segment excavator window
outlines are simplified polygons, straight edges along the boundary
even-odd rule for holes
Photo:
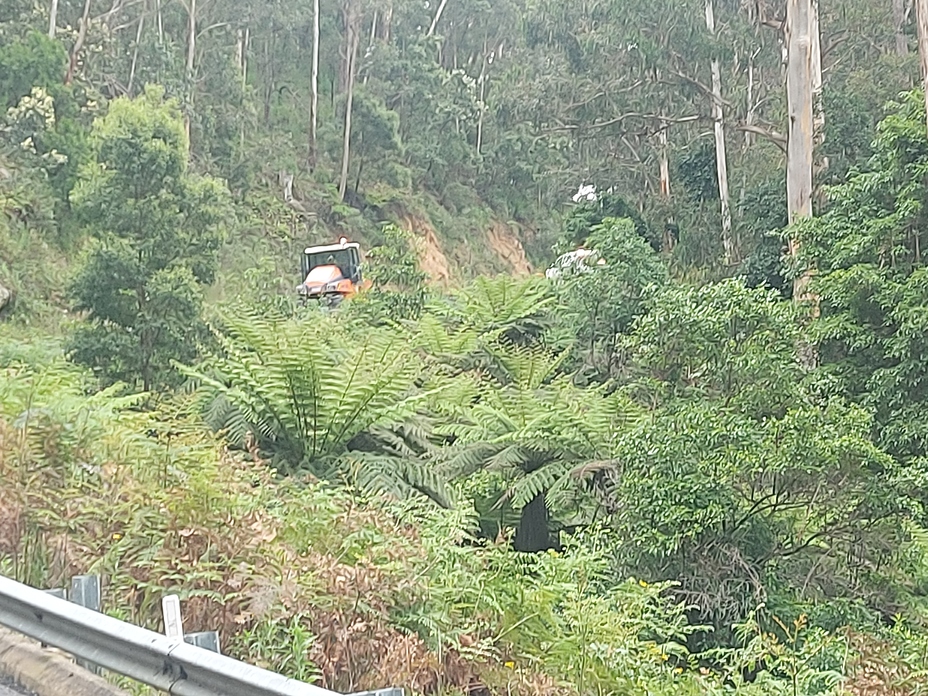
[[[355,247],[333,252],[305,254],[302,261],[304,278],[312,269],[322,265],[337,265],[343,277],[348,278],[355,282],[359,282],[359,275],[360,257]]]

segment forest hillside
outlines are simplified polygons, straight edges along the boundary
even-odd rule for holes
[[[224,653],[342,693],[397,685],[414,694],[853,696],[928,694],[928,188],[928,115],[920,65],[928,65],[928,0],[297,0],[3,0],[0,11],[0,573],[37,587],[57,586],[78,572],[100,574],[106,613],[161,631],[160,597],[179,594],[187,631],[219,630]],[[319,263],[302,250],[318,244],[334,257]]]

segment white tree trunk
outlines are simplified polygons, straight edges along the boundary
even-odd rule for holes
[[[722,100],[720,66],[718,58],[714,57],[711,62],[714,128],[717,172],[720,199],[723,249],[725,265],[731,265],[735,260],[735,252],[732,228],[725,134],[723,104]],[[713,0],[706,0],[705,9],[706,22],[709,33],[715,38],[716,32],[714,15]]]
[[[438,8],[426,36],[430,37],[433,35],[436,29],[447,3],[447,0],[441,0],[440,4]]]
[[[159,46],[164,44],[164,37],[163,16],[161,4],[161,0],[156,0],[156,9],[158,32],[159,42]]]
[[[318,85],[320,29],[320,0],[314,0],[313,38],[311,79],[310,132],[310,168],[314,169],[317,159],[317,139],[319,94]]]
[[[788,161],[787,181],[788,211],[790,223],[812,215],[813,170],[813,92],[814,88],[813,65],[813,41],[811,36],[812,18],[812,0],[788,0],[786,31],[788,50],[787,87],[789,122]],[[809,276],[807,272],[794,282],[794,299],[806,299]],[[798,243],[793,238],[790,242],[790,253],[795,256],[798,251]]]
[[[241,87],[243,94],[247,87],[248,71],[248,67],[249,63],[248,58],[248,53],[250,45],[250,27],[246,26],[244,33],[242,46],[241,69]]]
[[[487,68],[489,62],[488,47],[488,39],[485,38],[483,50],[483,60],[480,73],[478,80],[479,84],[479,108],[476,143],[476,150],[478,157],[482,150],[485,107],[486,89],[486,83],[488,79]]]
[[[744,134],[745,142],[745,148],[749,148],[755,143],[755,134],[751,132],[751,128],[755,125],[756,117],[756,106],[754,97],[755,77],[755,60],[759,52],[759,48],[749,59],[748,68],[747,99],[747,113],[745,122],[747,127]]]
[[[59,0],[51,0],[48,35],[50,39],[55,39],[57,31],[57,17]]]
[[[186,72],[188,80],[192,80],[195,66],[196,36],[196,26],[197,0],[189,0],[188,11],[188,39],[186,63]]]
[[[346,102],[341,173],[339,185],[339,199],[343,201],[346,193],[350,159],[350,148],[354,87],[356,68],[356,60],[359,41],[359,25],[358,18],[359,12],[354,0],[347,0],[346,15],[347,63],[347,97]]]
[[[668,125],[666,121],[662,121],[659,133],[659,176],[660,194],[662,199],[669,200],[671,196],[671,181],[670,177]]]
[[[130,71],[129,79],[127,85],[127,93],[131,98],[133,89],[137,67],[140,44],[143,32],[145,16],[145,6],[143,2],[142,11],[140,15],[139,20]]]
[[[191,114],[193,107],[195,90],[194,87],[194,77],[196,46],[196,22],[197,0],[188,0],[188,33],[186,67],[186,78],[188,94],[188,101],[185,111],[185,128],[188,144],[191,142]]]
[[[928,0],[915,0],[918,35],[918,41],[921,69],[922,85],[925,92],[926,112],[926,119],[928,119]]]
[[[813,116],[813,159],[816,151],[820,154],[825,138],[826,115],[823,100],[823,83],[821,45],[821,36],[819,18],[819,0],[811,0],[810,28],[811,48]],[[829,163],[827,158],[823,157],[817,163],[823,171],[828,168]]]

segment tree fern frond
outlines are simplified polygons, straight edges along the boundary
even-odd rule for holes
[[[570,465],[563,462],[554,462],[540,468],[514,481],[503,498],[509,501],[515,509],[521,509],[539,495],[548,493],[561,479],[565,478],[569,471]]]

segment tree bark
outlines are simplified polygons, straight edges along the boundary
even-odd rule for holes
[[[163,16],[161,4],[161,0],[156,0],[156,9],[158,32],[159,42],[159,46],[164,44],[164,37]]]
[[[345,114],[341,175],[339,185],[339,200],[344,201],[347,188],[347,182],[349,170],[351,130],[357,52],[359,43],[359,28],[360,12],[355,0],[346,0],[345,17],[346,34],[347,84],[346,88],[347,92]]]
[[[528,553],[534,553],[554,548],[550,527],[549,513],[544,493],[539,493],[521,511],[520,522],[514,540],[514,548],[518,551]]]
[[[197,0],[188,0],[188,35],[186,65],[186,70],[187,80],[192,79],[195,65],[196,37],[196,24]]]
[[[309,164],[311,172],[315,168],[317,161],[317,136],[319,93],[318,84],[319,62],[320,24],[320,0],[314,0],[313,41],[313,48],[311,76],[310,133]]]
[[[55,40],[57,31],[57,17],[59,2],[59,0],[51,0],[49,22],[48,37]]]
[[[787,181],[789,223],[812,216],[813,174],[813,50],[811,33],[812,19],[812,0],[788,0],[786,29],[788,50],[787,86],[789,126]],[[808,272],[794,281],[794,300],[807,299]],[[798,242],[793,238],[790,242],[790,252],[794,257],[798,252]]]
[[[928,0],[915,0],[919,51],[921,69],[922,85],[925,92],[926,112],[926,123],[928,123]]]
[[[476,152],[478,156],[481,154],[483,141],[483,134],[485,107],[487,72],[487,66],[489,61],[488,50],[488,41],[485,37],[483,56],[483,60],[480,73],[478,80],[479,84],[479,110],[477,127],[476,148]]]
[[[662,236],[661,249],[665,254],[672,252],[676,241],[674,231],[675,223],[670,203],[671,195],[671,185],[669,155],[669,123],[661,118],[658,135],[659,145],[659,176],[660,196],[666,207],[668,216],[665,222]]]
[[[755,71],[755,58],[757,54],[756,51],[750,58],[748,63],[747,104],[747,113],[745,123],[749,128],[755,126],[756,110],[754,101]],[[750,148],[755,142],[754,134],[746,129],[744,132],[745,148]]]
[[[893,14],[895,38],[895,50],[898,57],[905,57],[909,54],[908,40],[905,34],[906,14],[906,0],[893,0]]]
[[[812,58],[811,62],[812,68],[813,131],[813,159],[817,151],[820,155],[825,139],[825,133],[826,117],[823,100],[823,85],[821,39],[819,16],[819,0],[811,0],[810,31]],[[828,168],[828,158],[822,157],[818,163],[822,171]]]
[[[725,134],[723,104],[722,100],[720,66],[718,58],[714,56],[711,61],[712,92],[714,128],[718,185],[719,189],[723,247],[725,264],[730,265],[735,262],[735,247],[732,232],[732,219],[731,215]],[[712,37],[716,37],[713,0],[706,0],[705,11],[707,28]]]
[[[669,157],[669,147],[668,126],[667,122],[662,120],[660,130],[658,135],[660,148],[659,157],[659,182],[661,199],[669,200],[671,196],[671,187]]]
[[[68,69],[65,80],[65,84],[69,85],[72,81],[77,67],[77,62],[85,40],[89,22],[89,18],[91,6],[91,0],[85,0],[82,17],[80,23],[78,34],[70,57]]]
[[[388,44],[391,40],[393,9],[393,4],[392,0],[388,0],[384,9],[383,18],[381,22],[381,33],[380,37],[383,42]]]

